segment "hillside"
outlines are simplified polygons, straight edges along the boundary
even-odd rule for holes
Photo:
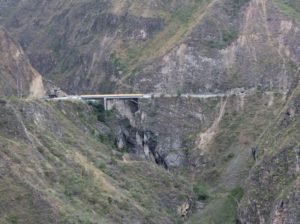
[[[221,92],[234,88],[244,87],[245,88],[258,87],[268,90],[287,90],[292,86],[299,63],[299,21],[300,15],[298,1],[266,0],[259,1],[239,0],[195,0],[183,1],[179,0],[167,1],[106,1],[82,0],[70,1],[3,1],[0,5],[0,23],[4,24],[17,39],[28,54],[32,64],[39,72],[69,92],[109,92],[120,91],[159,92],[192,92],[196,93]]]
[[[143,223],[146,219],[147,223],[175,223],[177,218],[177,207],[184,203],[193,196],[192,190],[183,177],[179,178],[153,164],[142,161],[127,161],[123,159],[124,153],[116,150],[115,145],[103,137],[109,135],[107,125],[97,120],[97,114],[93,107],[79,103],[46,103],[41,101],[21,100],[2,100],[0,110],[0,181],[1,196],[0,201],[0,223],[125,223]]]
[[[300,151],[299,147],[300,93],[299,79],[300,57],[300,5],[298,0],[76,0],[70,1],[0,0],[0,38],[0,223],[130,223],[247,224],[295,224],[300,222],[299,183]],[[111,110],[104,111],[103,101],[93,102],[33,99],[40,98],[49,87],[43,87],[42,77],[70,94],[111,93],[125,93],[134,92],[147,93],[149,98],[109,101]]]

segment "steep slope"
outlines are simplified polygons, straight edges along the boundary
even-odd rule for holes
[[[158,0],[146,2],[136,1],[75,1],[67,2],[58,0],[43,2],[13,0],[1,2],[0,22],[6,25],[26,50],[34,67],[48,78],[54,81],[68,91],[77,92],[104,91],[108,92],[119,91],[162,92],[192,92],[196,93],[211,92],[220,92],[241,87],[246,88],[257,87],[269,90],[287,90],[292,86],[299,63],[299,7],[297,1],[267,0],[258,1],[254,0],[213,0],[166,1]]]
[[[299,64],[300,57],[298,48],[299,42],[299,22],[281,12],[280,8],[271,0],[251,1],[245,4],[241,1],[219,1],[210,7],[203,18],[179,44],[167,54],[157,60],[155,64],[151,64],[144,68],[133,77],[130,83],[135,86],[136,90],[175,92],[178,90],[182,92],[223,92],[229,89],[240,87],[248,89],[257,86],[262,89],[271,90],[278,89],[286,91],[293,85]]]
[[[16,43],[3,27],[0,26],[0,76],[1,74],[0,83],[0,95],[4,95],[9,96],[13,95],[17,96],[21,96],[40,97],[44,95],[44,90],[42,78],[40,74],[32,67],[27,57],[23,51],[19,44]]]
[[[251,173],[256,171],[252,168],[255,163],[250,149],[258,144],[258,153],[263,156],[262,141],[272,129],[274,122],[280,115],[285,107],[288,95],[277,92],[266,92],[255,90],[224,96],[203,98],[179,96],[175,97],[164,95],[140,101],[138,107],[138,111],[133,110],[133,116],[128,116],[128,111],[122,102],[115,102],[115,107],[132,121],[127,126],[133,125],[129,130],[118,135],[130,144],[125,145],[125,149],[132,152],[146,160],[155,162],[175,173],[187,176],[198,198],[195,204],[193,213],[187,223],[234,223],[238,220],[242,220],[242,223],[260,223],[253,220],[259,216],[248,210],[246,218],[239,219],[239,202],[242,198],[244,190],[247,194],[248,186],[245,181]],[[144,142],[132,150],[131,145],[135,145],[135,142]],[[248,200],[255,199],[252,194]],[[277,188],[282,189],[279,183]]]
[[[175,223],[177,218],[177,207],[193,197],[192,189],[183,177],[175,176],[154,164],[143,161],[131,161],[123,160],[123,153],[115,150],[114,144],[110,141],[106,142],[109,128],[103,123],[97,121],[97,115],[92,107],[79,103],[48,103],[37,101],[24,100],[10,101],[2,100],[0,110],[0,189],[1,193],[0,202],[0,223],[146,223]]]
[[[300,223],[300,218],[299,213],[300,209],[299,198],[299,135],[299,112],[300,104],[299,85],[291,94],[287,102],[281,111],[274,123],[259,142],[261,150],[259,159],[251,171],[246,186],[246,195],[241,204],[241,217],[243,222],[247,221],[251,223]]]
[[[29,1],[2,1],[0,5],[0,19],[18,39],[28,54],[34,66],[48,78],[55,81],[66,89],[74,92],[79,91],[106,91],[111,92],[115,83],[126,70],[127,65],[122,63],[115,52],[125,48],[127,44],[133,45],[140,45],[149,40],[164,27],[164,18],[168,18],[172,12],[194,1],[184,1],[180,0],[172,1],[171,8],[169,2],[152,1],[148,3],[139,1],[108,1],[104,0],[98,1],[92,0],[84,1],[80,0],[72,1],[47,1],[43,2]]]

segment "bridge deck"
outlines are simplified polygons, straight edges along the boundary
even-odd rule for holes
[[[144,96],[144,94],[99,94],[95,95],[81,95],[79,96],[83,99],[126,99],[143,98]]]

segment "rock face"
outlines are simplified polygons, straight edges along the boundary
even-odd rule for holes
[[[44,90],[42,78],[40,74],[32,67],[27,57],[23,51],[19,44],[16,43],[3,27],[0,27],[0,72],[1,76],[0,81],[0,94],[3,95],[9,96],[13,95],[21,97],[40,97],[44,96]]]
[[[208,111],[204,111],[208,103],[217,107],[220,99],[216,98],[211,100],[188,99],[177,97],[160,97],[158,98],[139,100],[134,102],[126,100],[119,100],[109,103],[109,107],[118,111],[120,122],[116,126],[115,132],[117,137],[117,141],[120,149],[125,148],[130,150],[141,158],[155,162],[166,169],[176,169],[188,164],[187,155],[189,149],[192,145],[196,134],[209,126],[216,115],[214,110]]]
[[[247,89],[253,87],[259,87],[266,90],[276,89],[286,91],[292,86],[295,80],[298,66],[300,61],[300,56],[298,47],[300,38],[299,23],[282,15],[274,1],[262,0],[264,1],[250,1],[246,3],[234,4],[230,1],[214,1],[203,17],[193,28],[180,44],[176,46],[167,54],[158,59],[155,63],[149,65],[136,75],[132,82],[137,91],[179,92],[223,92],[229,89],[243,87]]]
[[[246,88],[257,87],[267,90],[288,90],[295,80],[300,59],[299,42],[299,6],[296,0],[285,2],[281,0],[217,0],[199,1],[191,0],[185,1],[175,0],[167,3],[163,1],[97,1],[91,0],[85,1],[79,0],[68,2],[57,0],[40,3],[31,1],[8,1],[2,0],[0,10],[0,20],[14,35],[28,54],[33,65],[39,72],[69,92],[111,92],[118,91],[165,92],[169,93],[184,92],[202,93],[207,92],[221,92],[240,87]]]
[[[12,2],[1,1],[0,14],[1,20],[17,36],[19,41],[28,54],[34,67],[47,78],[53,80],[62,87],[69,92],[81,92],[101,91],[112,92],[114,85],[120,78],[125,71],[125,66],[115,53],[120,46],[129,43],[139,44],[150,38],[162,28],[164,21],[158,18],[154,18],[138,15],[131,11],[139,11],[140,1],[135,1],[134,5],[129,1],[109,1],[105,0],[97,1],[92,0],[84,1],[79,1],[66,2],[62,1],[32,2],[16,1]],[[29,15],[29,11],[39,13],[35,15],[35,19]],[[11,10],[17,10],[15,15]],[[29,8],[33,9],[28,11]]]

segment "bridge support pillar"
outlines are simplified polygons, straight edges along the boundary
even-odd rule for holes
[[[104,108],[106,112],[107,109],[107,98],[104,98]]]

